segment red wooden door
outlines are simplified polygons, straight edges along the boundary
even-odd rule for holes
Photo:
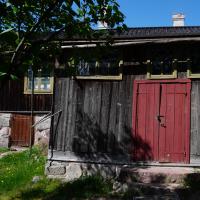
[[[27,115],[14,114],[12,117],[11,128],[11,145],[22,146],[29,146],[30,140],[30,130],[31,120],[31,116]]]
[[[135,159],[145,161],[147,160],[163,162],[168,162],[189,163],[189,142],[190,120],[190,81],[165,81],[161,82],[155,81],[135,81],[134,93],[135,99],[134,98],[133,119],[133,128],[134,156]]]

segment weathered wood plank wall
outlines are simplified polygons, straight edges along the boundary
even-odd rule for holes
[[[10,80],[6,82],[2,83],[0,81],[0,111],[30,111],[31,109],[31,95],[29,94],[24,94],[24,81],[23,79],[21,80],[15,80],[17,81]],[[50,94],[35,94],[34,97],[34,111],[50,111],[51,109],[52,99],[52,95]]]
[[[62,113],[58,121],[58,116],[54,118],[53,130],[54,138],[54,150],[61,151],[72,151],[78,153],[106,153],[116,155],[123,155],[128,156],[131,154],[132,144],[131,132],[132,122],[132,108],[133,100],[132,96],[133,90],[133,81],[137,76],[131,75],[124,76],[122,81],[91,81],[75,80],[68,78],[56,78],[54,101],[55,102],[54,111],[55,112],[61,109]],[[136,78],[139,79],[140,75]]]
[[[133,138],[131,136],[132,121],[133,89],[133,81],[136,79],[145,79],[145,76],[140,71],[138,75],[124,75],[122,81],[98,81],[76,80],[68,78],[57,78],[56,80],[54,113],[55,112],[61,109],[62,113],[57,127],[56,129],[57,117],[54,118],[53,133],[55,135],[54,146],[54,150],[58,151],[67,152],[84,153],[88,154],[97,153],[104,153],[114,155],[122,155],[125,157],[129,157],[132,152],[134,144]],[[191,163],[200,162],[200,80],[192,80],[191,103]],[[186,73],[179,74],[179,78],[186,78]]]
[[[192,82],[191,101],[191,149],[191,162],[193,163],[198,162],[199,164],[200,160],[200,80],[193,80]]]

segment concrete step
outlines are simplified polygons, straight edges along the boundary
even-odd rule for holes
[[[131,183],[135,182],[142,183],[161,184],[168,184],[173,183],[180,184],[185,183],[183,182],[191,177],[200,180],[200,173],[197,173],[197,170],[193,168],[185,167],[155,167],[149,166],[151,167],[135,167],[131,168],[127,167],[121,169],[119,177],[119,181],[122,182]]]

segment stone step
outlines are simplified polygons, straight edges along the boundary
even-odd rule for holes
[[[187,179],[191,177],[200,180],[200,173],[197,173],[193,168],[179,167],[155,167],[149,166],[151,167],[138,167],[130,168],[126,167],[121,169],[119,177],[119,181],[122,182],[131,183],[135,182],[144,183],[159,184],[174,183],[181,184]]]

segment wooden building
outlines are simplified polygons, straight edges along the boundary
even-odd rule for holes
[[[11,146],[29,146],[34,143],[43,142],[48,143],[49,134],[50,128],[50,119],[43,123],[38,126],[34,127],[31,126],[34,124],[51,111],[52,103],[52,91],[53,85],[50,84],[52,78],[45,76],[35,76],[35,81],[34,96],[31,95],[30,84],[30,78],[26,74],[25,77],[19,80],[12,80],[4,81],[0,82],[0,139],[0,146],[8,147]]]
[[[41,77],[35,81],[39,84],[35,87],[34,104],[34,115],[47,114],[51,109],[53,113],[58,113],[51,119],[51,133],[47,169],[49,175],[54,175],[58,172],[65,176],[68,163],[86,163],[114,165],[118,165],[138,163],[175,163],[179,165],[200,165],[200,119],[199,114],[200,106],[200,27],[153,27],[151,28],[131,28],[120,33],[114,30],[109,38],[111,45],[105,46],[106,39],[102,36],[98,39],[88,39],[75,37],[71,39],[66,38],[64,34],[60,34],[57,39],[62,42],[62,53],[58,55],[54,78],[54,93],[51,86],[41,86]],[[23,79],[20,84],[16,84],[12,81],[1,87],[0,109],[1,113],[12,113],[11,128],[11,141],[15,134],[13,130],[19,130],[20,126],[14,125],[15,120],[24,122],[24,117],[30,116],[31,95],[27,90],[30,81]],[[55,173],[55,165],[60,162],[65,166],[61,173],[58,169]],[[52,85],[50,75],[47,84]],[[45,89],[49,90],[43,93],[38,89]],[[16,140],[21,141],[18,135]]]
[[[176,163],[176,165],[200,165],[200,159],[200,79],[200,27],[153,27],[151,28],[131,28],[121,33],[113,30],[112,44],[108,51],[102,47],[103,40],[87,40],[78,38],[67,40],[64,35],[59,35],[62,42],[63,53],[61,57],[68,58],[66,62],[61,62],[59,71],[56,75],[54,82],[55,90],[53,108],[54,112],[61,110],[60,114],[53,118],[52,123],[51,137],[47,168],[47,174],[51,175],[56,173],[54,169],[57,162],[63,163],[63,174],[57,174],[66,176],[68,163],[85,164],[119,165],[139,163],[156,164]],[[68,77],[64,75],[73,64],[76,68],[77,76]],[[72,65],[68,64],[72,57]],[[54,168],[50,169],[52,162]]]

